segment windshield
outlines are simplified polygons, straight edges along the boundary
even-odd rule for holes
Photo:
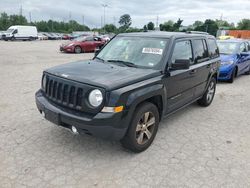
[[[78,37],[73,40],[75,41],[79,41],[79,42],[87,40],[86,39],[86,37]]]
[[[239,44],[240,43],[234,42],[217,42],[219,48],[220,54],[232,54],[237,53],[238,48]]]
[[[157,66],[161,60],[163,53],[168,41],[168,39],[153,38],[145,37],[116,37],[105,46],[100,52],[97,56],[98,59],[101,59],[107,62],[119,63],[120,62],[126,62],[132,64],[133,64],[137,67],[152,68],[158,67]]]
[[[9,29],[5,32],[7,33],[11,33],[15,30],[13,29]]]

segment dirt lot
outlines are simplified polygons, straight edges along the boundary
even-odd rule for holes
[[[118,142],[106,141],[85,135],[77,136],[62,128],[55,126],[43,119],[36,109],[34,94],[39,89],[42,70],[56,65],[78,60],[91,58],[94,54],[61,54],[58,49],[61,42],[56,41],[28,42],[6,42],[0,41],[0,149],[0,187],[42,187],[165,187],[250,187],[250,76],[240,76],[233,85],[224,83],[218,84],[216,97],[212,105],[207,108],[202,108],[194,104],[175,114],[162,122],[153,145],[146,151],[140,154],[129,153],[122,148]]]

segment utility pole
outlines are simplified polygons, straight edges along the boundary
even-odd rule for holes
[[[114,21],[114,25],[116,28],[116,17],[115,16],[113,17]]]
[[[71,12],[71,10],[69,13],[69,23],[72,18]]]
[[[156,21],[156,28],[154,29],[158,30],[159,24],[159,16],[157,14]]]
[[[23,8],[22,9],[22,5],[21,3],[19,15],[22,16]]]
[[[104,15],[103,22],[104,32],[105,34],[105,23],[106,25],[105,20],[106,22],[105,17],[105,10],[107,6],[108,8],[108,5],[106,4],[102,4],[102,6],[104,9]]]
[[[85,24],[84,15],[82,15],[82,23],[84,27]]]
[[[32,21],[31,16],[31,12],[29,12],[29,18],[30,24]]]

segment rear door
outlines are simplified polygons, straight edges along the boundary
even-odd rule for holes
[[[195,82],[195,97],[197,98],[202,96],[205,90],[210,73],[215,65],[212,64],[216,64],[219,59],[216,60],[215,58],[216,54],[218,58],[219,54],[215,39],[208,39],[208,41],[204,38],[199,38],[201,39],[196,39],[192,40],[194,55],[194,64],[190,67],[195,69],[196,71],[196,78],[194,82]],[[213,58],[211,54],[209,57],[209,49],[210,47],[210,49],[214,55]],[[208,44],[210,44],[209,48],[208,49]]]
[[[195,70],[191,68],[186,70],[171,70],[171,67],[169,71],[170,76],[165,79],[165,83],[167,90],[167,113],[171,113],[171,112],[176,110],[186,104],[190,102],[194,99],[194,95],[195,81],[196,74],[194,74]],[[170,68],[173,63],[174,64],[176,59],[183,59],[190,60],[192,65],[194,59],[193,56],[191,39],[179,39],[181,40],[176,40],[174,46],[171,57],[169,61]]]
[[[244,43],[241,43],[239,49],[240,47],[240,54],[243,53],[244,53],[244,55],[240,55],[240,57],[238,62],[239,72],[238,70],[239,74],[242,74],[246,72],[247,71],[248,71],[249,64],[250,58],[249,60],[250,56],[246,54],[248,54],[248,47],[246,42],[242,42]]]

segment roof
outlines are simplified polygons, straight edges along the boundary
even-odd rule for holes
[[[142,32],[126,33],[122,33],[117,35],[120,36],[130,36],[137,37],[135,36],[142,37],[152,37],[167,38],[176,37],[180,38],[187,37],[195,37],[200,36],[204,37],[205,36],[214,37],[214,36],[206,34],[197,33],[193,33],[177,32],[172,32],[158,31],[154,31],[152,32]]]
[[[217,41],[221,42],[236,42],[234,43],[246,42],[247,40],[236,38],[232,38],[234,39],[220,40]]]

